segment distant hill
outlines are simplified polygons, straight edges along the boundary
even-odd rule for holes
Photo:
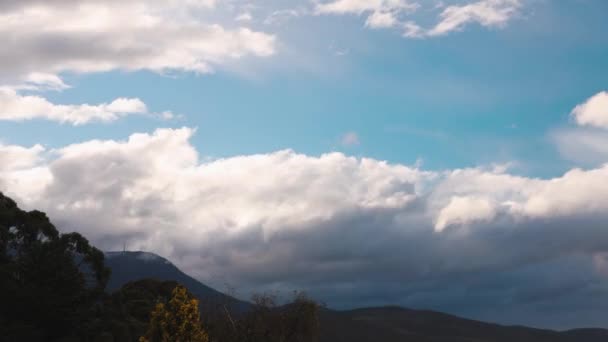
[[[471,320],[433,311],[413,310],[397,307],[382,307],[378,308],[366,308],[344,311],[325,309],[320,313],[321,342],[453,342],[608,342],[608,329],[579,329],[561,332],[517,326],[507,326]],[[247,310],[251,304],[234,298],[208,287],[184,273],[167,260],[155,254],[143,252],[108,252],[106,256],[106,265],[111,268],[112,274],[107,289],[113,291],[130,282],[145,278],[178,282],[187,287],[191,293],[203,301],[232,303],[232,307],[241,310]]]
[[[397,307],[381,307],[379,308],[365,308],[346,311],[340,311],[326,310],[321,313],[321,342],[365,342],[374,341],[395,342],[399,341],[432,342],[579,342],[608,342],[608,330],[602,329],[578,329],[562,332],[518,326],[506,326],[466,319],[433,311],[413,310]]]

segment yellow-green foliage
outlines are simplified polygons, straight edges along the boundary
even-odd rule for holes
[[[173,291],[171,300],[166,304],[158,303],[151,314],[149,327],[146,335],[140,338],[140,342],[208,342],[208,334],[202,329],[198,306],[198,300],[191,297],[183,286],[177,286]]]

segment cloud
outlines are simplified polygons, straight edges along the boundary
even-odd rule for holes
[[[264,21],[264,25],[279,25],[283,24],[293,18],[297,18],[301,16],[306,14],[308,11],[302,8],[297,8],[293,9],[285,9],[272,11],[266,18]]]
[[[317,13],[324,14],[355,14],[360,15],[364,13],[370,12],[371,14],[397,12],[406,11],[410,11],[418,8],[418,4],[405,0],[373,0],[369,1],[355,0],[335,0],[335,1],[316,3],[316,9]]]
[[[602,91],[589,98],[583,103],[578,105],[572,110],[571,115],[577,124],[583,126],[598,127],[596,128],[608,129],[608,92]]]
[[[586,170],[574,169],[557,178],[545,179],[517,176],[499,168],[468,168],[438,172],[366,158],[356,158],[337,153],[309,156],[286,150],[271,153],[207,160],[191,145],[192,129],[184,128],[134,134],[126,140],[91,140],[55,149],[1,145],[0,159],[13,161],[0,167],[0,189],[17,199],[23,207],[44,209],[62,230],[79,230],[104,250],[121,249],[123,244],[164,255],[188,272],[216,287],[228,282],[242,290],[279,289],[304,289],[333,306],[396,304],[439,309],[485,319],[498,319],[513,323],[550,324],[546,317],[566,317],[574,312],[586,318],[600,305],[594,292],[606,290],[602,257],[608,250],[608,231],[605,226],[608,210],[608,165]],[[537,309],[528,316],[522,315],[528,302]],[[577,298],[576,310],[568,303]],[[539,282],[549,276],[556,278],[549,282]],[[496,313],[497,304],[505,308]]]
[[[15,91],[11,89],[0,89],[0,120],[13,121],[20,121],[36,119],[43,119],[76,125],[81,125],[93,122],[111,122],[128,115],[153,115],[148,110],[146,105],[139,98],[118,98],[109,103],[104,103],[96,105],[83,104],[81,105],[61,105],[53,104],[43,97],[31,95],[26,96],[20,95]],[[161,115],[164,118],[172,118],[171,112],[166,112]]]
[[[386,28],[396,28],[402,31],[403,37],[414,38],[420,38],[441,36],[456,31],[461,31],[467,24],[477,23],[485,27],[502,27],[516,15],[522,6],[521,0],[483,0],[462,4],[445,6],[437,4],[429,10],[434,11],[441,10],[438,15],[438,23],[431,28],[425,29],[413,20],[406,18],[422,7],[420,3],[404,0],[381,0],[371,1],[349,0],[333,0],[335,1],[317,3],[315,9],[317,14],[328,14],[341,15],[346,14],[367,15],[365,26],[373,29]]]
[[[440,22],[426,33],[430,36],[437,36],[444,35],[450,32],[462,30],[464,26],[470,23],[477,23],[486,27],[500,27],[505,25],[508,21],[512,19],[522,5],[520,0],[483,0],[460,6],[454,5],[444,8],[440,15]]]
[[[568,128],[554,131],[550,136],[551,139],[555,144],[561,156],[568,160],[572,161],[578,164],[587,165],[596,165],[604,163],[608,160],[608,133],[604,130],[581,128]]]
[[[360,140],[358,134],[355,132],[347,132],[349,133],[345,133],[341,138],[340,141],[343,146],[351,146],[358,145],[360,144]]]
[[[494,218],[496,214],[496,209],[493,203],[486,198],[464,197],[455,196],[451,198],[450,203],[440,211],[435,226],[435,230],[441,232],[450,224],[458,224],[460,225],[475,222],[487,222]]]
[[[597,165],[608,161],[608,93],[603,91],[594,95],[582,103],[575,106],[570,115],[574,122],[577,126],[564,128],[553,131],[550,136],[551,140],[555,143],[561,155],[567,159],[583,165]]]
[[[0,144],[0,172],[30,168],[38,163],[41,159],[41,154],[45,151],[44,147],[40,145],[36,145],[30,148]]]
[[[418,4],[407,0],[374,0],[370,1],[354,0],[335,0],[335,1],[316,3],[315,10],[316,14],[332,14],[336,15],[351,14],[360,15],[367,14],[366,26],[373,28],[386,28],[396,26],[399,22],[399,17],[404,14],[409,13],[416,10],[419,6]]]
[[[0,72],[0,84],[11,84],[30,81],[33,75],[47,75],[43,83],[59,84],[57,76],[66,72],[85,73],[118,70],[148,70],[161,73],[175,71],[206,73],[219,66],[226,66],[235,61],[249,56],[266,57],[275,54],[275,36],[245,27],[230,29],[203,20],[203,13],[215,5],[215,1],[205,0],[183,0],[161,1],[128,0],[124,1],[94,0],[83,2],[72,0],[51,1],[23,1],[3,1],[0,7],[0,42],[3,52],[0,56],[0,63],[4,66]]]

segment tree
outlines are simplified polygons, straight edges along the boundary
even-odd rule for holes
[[[167,304],[161,302],[157,304],[150,317],[150,324],[146,335],[140,338],[140,342],[208,342],[208,335],[203,329],[200,320],[199,307],[199,302],[188,294],[187,290],[183,286],[179,285],[172,291],[172,297]]]
[[[231,314],[227,309],[206,317],[211,342],[314,342],[319,340],[319,311],[321,306],[301,292],[294,292],[293,300],[286,305],[277,305],[277,296],[268,294],[254,295],[252,299],[253,305],[247,312]]]
[[[78,233],[60,234],[44,213],[39,211],[26,212],[18,208],[14,201],[0,193],[0,304],[0,328],[6,341],[25,341],[52,340],[68,337],[81,338],[89,332],[91,323],[95,316],[95,306],[101,298],[110,272],[104,265],[104,254],[92,246]]]

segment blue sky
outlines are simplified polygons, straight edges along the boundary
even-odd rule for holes
[[[455,0],[451,1],[377,0],[264,1],[174,0],[162,4],[150,1],[63,0],[53,3],[31,0],[0,3],[0,110],[0,190],[16,198],[22,207],[44,209],[62,230],[79,230],[103,250],[121,249],[124,245],[161,254],[205,283],[220,287],[227,282],[247,291],[304,289],[335,307],[394,304],[440,310],[484,320],[556,328],[606,325],[599,313],[608,308],[608,233],[605,229],[608,167],[608,57],[608,3],[601,0]]]
[[[1,123],[0,133],[6,143],[32,144],[41,142],[52,147],[92,138],[124,138],[134,131],[148,131],[156,127],[197,127],[199,134],[192,140],[202,153],[214,157],[267,152],[288,148],[307,154],[319,154],[333,150],[341,150],[351,154],[410,164],[421,158],[427,167],[437,169],[516,161],[521,164],[519,172],[531,175],[557,175],[570,165],[561,158],[546,136],[551,130],[568,124],[568,115],[573,106],[604,88],[608,65],[605,61],[608,51],[604,13],[607,5],[601,1],[529,1],[504,27],[488,29],[475,24],[466,25],[462,31],[431,39],[404,39],[395,29],[371,30],[363,27],[362,16],[311,16],[294,18],[271,29],[281,44],[273,57],[249,62],[232,70],[216,70],[212,75],[194,75],[181,71],[170,78],[150,71],[101,73],[64,76],[71,89],[44,94],[53,102],[65,104],[105,102],[120,97],[139,97],[154,111],[171,110],[184,118],[165,122],[143,118],[129,118],[110,123],[98,123],[75,129],[69,125],[39,120],[23,123]],[[342,147],[339,142],[341,135],[354,131],[362,141],[358,146]],[[254,27],[267,30],[269,26],[253,22]]]

